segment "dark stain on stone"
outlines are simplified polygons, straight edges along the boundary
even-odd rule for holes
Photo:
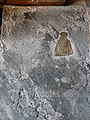
[[[56,44],[55,51],[55,56],[65,56],[73,54],[73,50],[70,42],[68,38],[67,39],[68,34],[65,32],[61,32],[60,34],[61,36]]]
[[[2,15],[3,9],[0,5],[0,33],[1,35],[1,31],[2,19]]]
[[[87,66],[90,71],[90,64],[87,63]]]
[[[76,0],[66,0],[65,4],[64,5],[66,6],[74,3]]]
[[[12,17],[13,21],[16,21],[17,17],[17,15],[15,13]]]
[[[32,19],[30,20],[34,19],[35,15],[35,11],[34,13],[26,12],[25,14],[24,12],[25,18],[26,19]]]

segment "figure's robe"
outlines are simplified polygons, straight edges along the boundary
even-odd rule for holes
[[[55,56],[65,56],[73,54],[73,50],[70,42],[67,38],[68,37],[60,37],[59,41],[56,43],[55,52]]]

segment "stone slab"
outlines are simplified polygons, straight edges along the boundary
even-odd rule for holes
[[[0,44],[0,120],[89,120],[90,118],[90,67],[89,54],[88,25],[86,7],[83,5],[79,6],[75,6],[61,7],[17,7],[5,6],[3,13],[2,30]],[[55,56],[55,48],[57,43],[63,32],[68,35],[66,39],[61,39],[62,46],[67,43],[62,41],[67,39],[71,45],[73,52],[72,54],[64,54],[64,56]]]

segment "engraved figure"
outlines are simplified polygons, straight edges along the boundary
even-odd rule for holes
[[[60,34],[61,36],[56,44],[55,51],[55,56],[65,56],[73,54],[73,50],[70,42],[68,38],[67,39],[68,33],[64,32],[61,32]]]

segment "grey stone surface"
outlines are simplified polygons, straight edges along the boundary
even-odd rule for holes
[[[74,6],[64,7],[18,7],[4,6],[3,17],[2,31],[0,43],[0,120],[90,120],[90,63],[89,58],[90,58],[89,54],[88,27],[86,9],[84,5],[80,6]],[[60,36],[59,36],[62,31],[68,33],[68,38],[72,46],[73,54],[65,56],[55,56],[54,53],[57,42]]]

